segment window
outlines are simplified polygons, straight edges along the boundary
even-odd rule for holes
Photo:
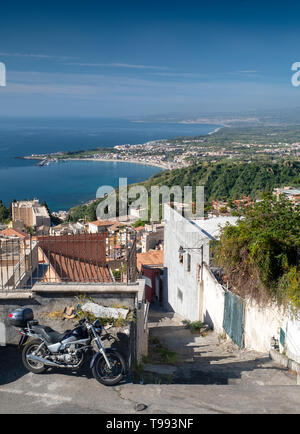
[[[181,247],[180,245],[179,252],[180,250],[179,257],[179,261],[182,265],[183,263],[183,253],[180,252],[183,251],[182,245]]]
[[[191,257],[190,253],[187,253],[187,271],[190,272],[191,270]]]
[[[183,293],[178,287],[178,290],[177,295],[179,300],[182,301],[183,299]]]

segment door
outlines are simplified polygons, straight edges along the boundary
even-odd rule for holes
[[[225,293],[224,318],[223,316],[223,327],[228,336],[241,348],[244,346],[244,303],[242,299],[238,296],[229,291]]]

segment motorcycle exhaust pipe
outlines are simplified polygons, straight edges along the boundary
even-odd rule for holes
[[[30,354],[28,356],[27,354],[27,359],[34,361],[39,362],[45,365],[57,367],[62,367],[61,365],[57,364],[56,363],[40,357]]]
[[[77,365],[70,365],[66,364],[62,365],[63,364],[58,364],[47,359],[42,358],[34,355],[33,354],[29,354],[28,356],[27,354],[27,359],[34,361],[39,362],[45,365],[54,367],[63,368],[72,368],[76,369],[80,364],[79,362]]]

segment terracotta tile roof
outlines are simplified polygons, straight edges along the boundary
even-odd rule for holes
[[[89,222],[89,224],[92,224],[96,226],[111,226],[116,222],[114,222],[110,220],[105,220],[101,221],[99,220],[95,220],[97,221]]]
[[[135,231],[137,231],[145,230],[145,227],[143,226],[139,226],[135,228],[134,227]]]
[[[78,234],[71,236],[67,235],[38,237],[39,245],[42,257],[41,262],[49,262],[56,273],[62,281],[85,282],[111,282],[112,280],[108,267],[106,265],[106,234]],[[47,271],[44,278],[47,282]]]
[[[138,253],[137,256],[137,267],[139,271],[141,271],[142,265],[155,265],[162,266],[164,262],[164,251],[162,250],[149,250],[148,252],[142,253]]]
[[[23,239],[28,238],[28,234],[12,228],[8,228],[1,231],[0,230],[0,235],[11,237],[16,236],[19,238]]]
[[[86,262],[82,260],[78,259],[71,258],[66,256],[53,253],[50,253],[49,258],[52,266],[59,277],[61,281],[80,282],[102,282],[107,283],[113,281],[107,266],[102,266]],[[43,280],[47,282],[47,270],[45,274]]]

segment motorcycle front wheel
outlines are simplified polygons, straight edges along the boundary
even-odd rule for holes
[[[102,384],[109,386],[115,385],[122,381],[124,377],[126,369],[126,365],[124,360],[122,356],[118,352],[112,351],[106,351],[106,355],[111,365],[111,369],[109,369],[103,355],[99,355],[96,359],[92,368],[92,372],[95,379]]]

